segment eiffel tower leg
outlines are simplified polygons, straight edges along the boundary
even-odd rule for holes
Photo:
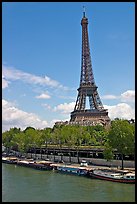
[[[81,101],[81,110],[85,110],[86,100],[86,95],[84,94],[82,94]]]

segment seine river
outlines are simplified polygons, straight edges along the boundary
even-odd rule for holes
[[[104,181],[95,179],[92,179],[80,176],[63,174],[51,171],[42,171],[20,166],[12,165],[2,163],[2,202],[135,202],[135,184],[122,184],[108,181]]]

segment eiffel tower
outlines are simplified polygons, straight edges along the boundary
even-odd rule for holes
[[[76,90],[78,90],[78,94],[74,110],[71,114],[70,124],[89,125],[94,125],[101,124],[104,126],[106,126],[110,124],[110,119],[108,116],[108,111],[103,106],[97,90],[98,87],[96,86],[93,74],[92,65],[91,60],[89,43],[88,32],[88,19],[85,15],[85,8],[83,12],[83,17],[81,21],[82,31],[82,53],[81,68],[80,87]],[[89,100],[89,109],[86,109],[86,107],[87,97]]]

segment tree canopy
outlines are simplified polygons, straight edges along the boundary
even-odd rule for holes
[[[104,157],[109,160],[113,158],[113,150],[116,149],[119,154],[124,155],[130,155],[130,154],[134,155],[135,147],[135,123],[130,124],[127,120],[116,119],[111,122],[110,128],[106,130],[103,126],[98,125],[94,126],[82,126],[74,125],[76,126],[67,125],[55,126],[52,128],[47,128],[40,130],[36,129],[32,127],[28,127],[23,131],[16,127],[12,128],[8,131],[2,132],[2,140],[3,144],[9,152],[11,148],[17,147],[20,152],[28,152],[29,148],[33,148],[45,146],[46,148],[51,145],[60,148],[64,146],[70,148],[76,148],[78,151],[80,147],[85,146],[89,148],[100,146],[100,147],[104,148]]]

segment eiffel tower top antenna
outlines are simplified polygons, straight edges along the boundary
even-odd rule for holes
[[[83,17],[85,17],[85,6],[83,6]]]

